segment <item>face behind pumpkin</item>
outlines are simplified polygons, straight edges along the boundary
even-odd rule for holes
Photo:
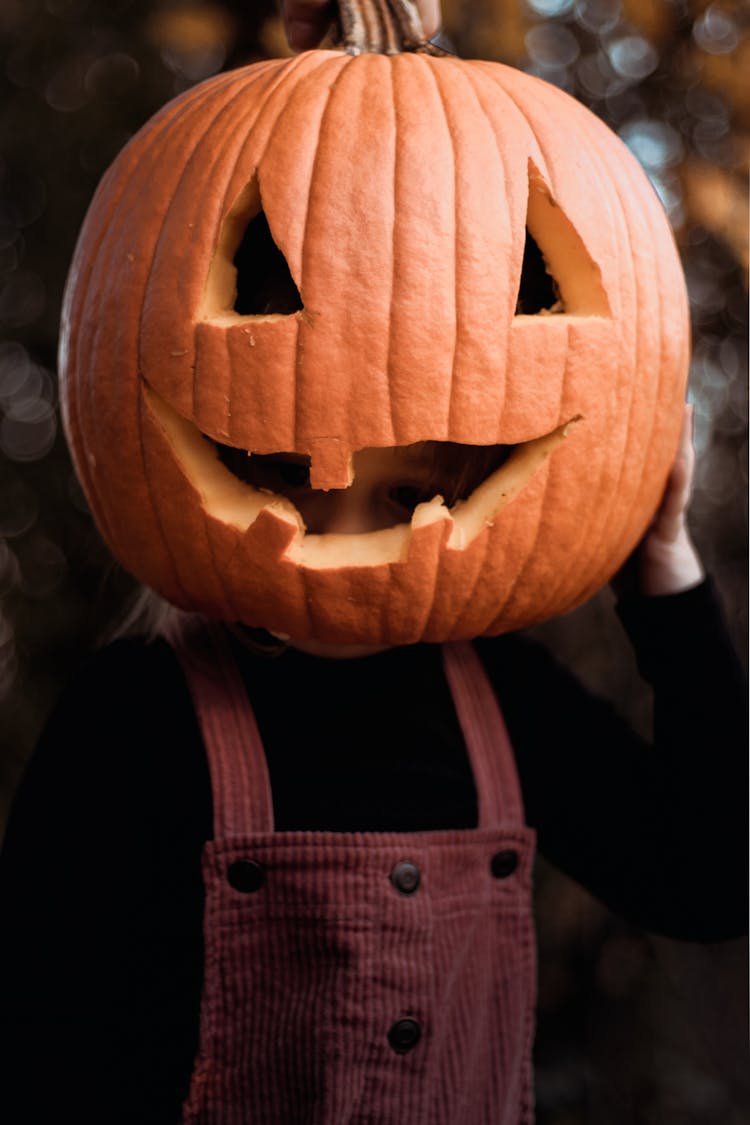
[[[602,585],[631,551],[656,508],[676,446],[687,365],[687,321],[684,285],[669,226],[644,175],[617,139],[582,107],[550,86],[501,66],[419,56],[349,56],[317,52],[222,75],[170,103],[125,149],[99,188],[84,226],[66,293],[61,359],[66,427],[83,486],[108,544],[128,569],[176,604],[305,639],[364,645],[446,640],[514,629],[568,610]],[[432,497],[417,505],[410,521],[359,534],[308,532],[290,497],[237,478],[219,451],[229,448],[262,457],[292,456],[308,465],[312,489],[343,491],[350,485],[360,450],[407,450],[424,442],[514,449],[489,477],[453,508]]]

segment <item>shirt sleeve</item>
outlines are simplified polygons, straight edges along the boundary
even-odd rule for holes
[[[731,645],[711,581],[684,593],[658,598],[632,597],[617,609],[634,647],[640,671],[655,695],[653,740],[643,741],[607,702],[591,694],[543,648],[529,643],[511,651],[489,640],[477,644],[500,700],[515,749],[528,820],[537,830],[540,851],[617,913],[651,932],[685,940],[708,941],[738,937],[747,930],[747,697],[742,669]]]
[[[195,1048],[200,970],[200,911],[189,907],[200,894],[200,846],[183,827],[185,811],[200,783],[201,756],[184,683],[167,646],[121,642],[97,655],[79,674],[49,719],[15,798],[0,864],[2,1060],[7,1072],[1,1086],[2,1118],[17,1124],[58,1120],[60,1106],[68,1106],[78,1123],[177,1123]],[[207,836],[211,810],[204,809]]]

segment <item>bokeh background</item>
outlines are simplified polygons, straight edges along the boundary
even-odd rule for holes
[[[111,560],[94,529],[67,455],[58,415],[55,358],[61,294],[75,238],[98,179],[126,140],[168,98],[222,69],[288,52],[274,0],[0,0],[0,738],[0,827],[41,724],[71,671],[126,607],[133,583]],[[460,55],[504,61],[545,78],[574,94],[616,130],[642,163],[672,220],[686,271],[694,333],[691,384],[699,462],[691,520],[697,544],[722,593],[733,634],[744,659],[747,630],[747,541],[748,161],[750,154],[750,5],[735,0],[443,0],[446,36]],[[750,1083],[746,1054],[746,952],[742,942],[704,948],[649,938],[613,918],[575,885],[541,863],[536,877],[540,949],[540,992],[536,1066],[539,1125],[736,1125],[750,1120]],[[605,591],[586,607],[536,632],[593,687],[610,696],[638,728],[648,729],[649,705]]]

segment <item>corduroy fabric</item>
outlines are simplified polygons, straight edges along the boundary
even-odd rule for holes
[[[215,837],[203,850],[205,963],[199,1050],[183,1115],[183,1125],[526,1125],[533,1120],[531,1066],[536,960],[530,899],[534,833],[526,827],[512,753],[499,708],[473,648],[463,644],[443,647],[446,673],[469,753],[479,796],[479,826],[471,829],[408,833],[273,831],[272,803],[264,752],[248,700],[224,637],[215,629],[184,638],[176,647],[191,689],[207,749],[213,787]],[[402,1019],[418,1024],[419,1040],[399,1054],[388,1033]],[[404,860],[419,868],[419,886],[406,894],[389,877]],[[233,865],[251,862],[258,887],[238,891]]]

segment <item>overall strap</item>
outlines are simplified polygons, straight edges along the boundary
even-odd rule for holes
[[[521,826],[524,822],[523,802],[511,744],[499,704],[478,654],[468,641],[442,645],[445,673],[469,754],[476,784],[479,810],[478,827]]]
[[[188,682],[206,749],[212,783],[215,838],[273,831],[274,821],[271,789],[264,750],[255,718],[239,670],[231,652],[226,632],[219,624],[199,620],[185,627],[176,637],[170,639]]]

